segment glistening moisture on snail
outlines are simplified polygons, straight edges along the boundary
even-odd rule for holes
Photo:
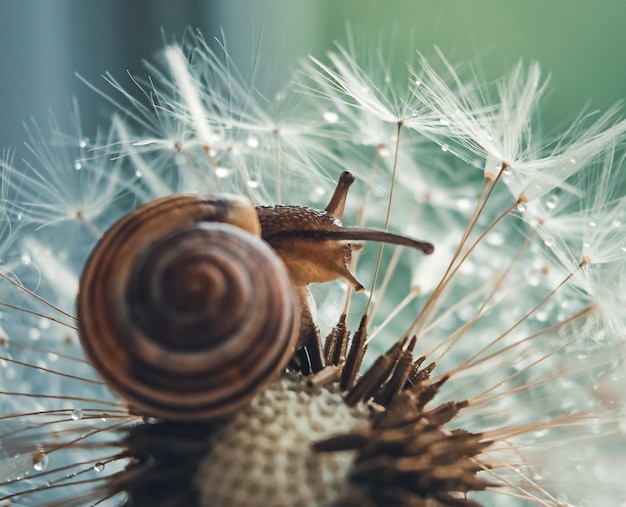
[[[537,116],[546,86],[536,63],[517,65],[493,87],[461,72],[438,53],[431,60],[416,54],[405,79],[392,79],[386,63],[364,68],[351,40],[322,59],[312,58],[271,101],[241,81],[224,54],[214,52],[199,34],[164,49],[161,60],[148,67],[150,78],[123,86],[108,75],[109,89],[98,90],[116,109],[106,135],[85,137],[75,113],[74,132],[29,130],[30,159],[24,167],[7,155],[3,161],[2,323],[0,446],[0,505],[272,506],[359,506],[618,505],[625,500],[619,473],[623,460],[623,362],[626,226],[623,164],[626,127],[617,108],[598,115],[583,115],[561,133],[540,135]]]

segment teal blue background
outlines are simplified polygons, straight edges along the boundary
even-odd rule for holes
[[[180,37],[186,27],[198,28],[209,38],[224,30],[233,59],[244,69],[249,68],[250,56],[258,52],[263,61],[270,62],[268,73],[277,81],[285,78],[285,69],[310,52],[318,56],[331,47],[334,40],[343,41],[347,24],[374,48],[382,40],[398,49],[397,65],[403,61],[409,47],[428,53],[437,44],[453,62],[478,61],[486,80],[494,80],[521,58],[539,60],[545,73],[552,74],[550,92],[542,114],[547,128],[555,128],[568,123],[587,103],[590,109],[604,110],[623,97],[626,91],[626,3],[622,0],[529,0],[519,1],[497,0],[383,0],[379,1],[299,0],[31,0],[27,1],[0,0],[0,147],[19,146],[25,136],[19,124],[31,116],[44,120],[49,108],[62,117],[69,97],[78,96],[88,131],[105,121],[107,108],[73,73],[78,72],[91,82],[106,87],[100,76],[106,70],[123,80],[126,70],[145,75],[141,61],[154,55],[167,40]]]

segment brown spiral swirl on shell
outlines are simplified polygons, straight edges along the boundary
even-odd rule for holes
[[[286,268],[274,251],[260,237],[260,226],[255,209],[247,199],[230,195],[206,197],[195,195],[178,195],[163,198],[146,205],[123,217],[107,231],[90,255],[81,278],[77,307],[80,339],[89,359],[109,385],[128,402],[133,410],[142,415],[174,420],[208,419],[234,411],[258,392],[284,367],[293,354],[298,335],[297,301]]]

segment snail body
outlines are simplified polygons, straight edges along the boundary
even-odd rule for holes
[[[106,381],[138,414],[169,420],[205,420],[232,413],[259,392],[287,366],[297,349],[308,347],[313,372],[323,367],[319,344],[319,332],[310,313],[308,284],[343,278],[357,290],[363,289],[350,270],[352,250],[360,247],[364,239],[408,245],[430,253],[432,245],[381,231],[340,226],[348,190],[355,178],[348,172],[343,173],[326,211],[297,206],[263,206],[255,208],[247,198],[227,194],[211,196],[179,195],[165,197],[143,206],[118,220],[103,236],[90,255],[82,274],[77,304],[79,335],[88,358]]]

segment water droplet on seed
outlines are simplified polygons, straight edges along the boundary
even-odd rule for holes
[[[257,176],[254,176],[250,177],[247,183],[249,187],[254,189],[259,188],[261,184],[260,182],[260,178]]]
[[[546,200],[546,207],[549,209],[555,209],[558,204],[559,200],[559,197],[555,195],[550,195]]]
[[[225,178],[229,176],[233,173],[233,170],[229,168],[222,167],[218,167],[215,169],[215,173],[218,178]]]
[[[49,456],[41,451],[37,451],[33,453],[33,469],[37,471],[41,471],[45,470],[48,466],[49,462]]]
[[[83,413],[81,409],[73,409],[71,413],[71,419],[75,421],[79,420],[83,418]]]
[[[323,117],[325,121],[332,124],[337,123],[339,116],[336,112],[330,111],[326,111],[323,113]]]

